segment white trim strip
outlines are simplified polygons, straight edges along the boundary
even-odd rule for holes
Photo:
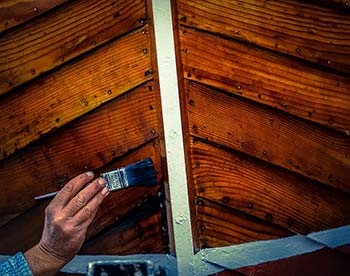
[[[306,236],[300,235],[273,240],[252,242],[232,246],[206,249],[202,250],[195,255],[194,263],[196,275],[204,275],[213,274],[226,269],[237,269],[241,267],[257,265],[263,263],[273,261],[316,251],[326,247],[334,248],[340,246],[350,244],[350,227],[349,225],[337,228],[310,234]]]
[[[175,246],[179,275],[193,275],[193,264],[194,250],[193,246],[187,183],[182,129],[180,109],[180,103],[178,87],[178,83],[173,32],[171,6],[170,0],[152,0],[154,22],[156,46],[158,65],[160,90],[163,115],[164,132],[169,182],[169,187]]]

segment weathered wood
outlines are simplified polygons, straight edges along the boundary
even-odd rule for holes
[[[196,28],[223,35],[296,57],[350,73],[350,21],[348,16],[339,11],[325,8],[311,4],[288,0],[274,1],[262,0],[242,1],[190,0],[180,0],[178,2],[179,23]]]
[[[245,216],[236,211],[221,205],[209,201],[203,198],[197,198],[197,225],[199,233],[199,240],[201,248],[216,247],[226,246],[230,245],[259,240],[266,240],[289,236],[293,234],[292,233],[264,221],[255,219],[251,217]]]
[[[186,91],[189,122],[191,134],[262,159],[274,164],[285,168],[349,193],[350,189],[350,136],[342,135],[334,131],[322,129],[315,125],[297,119],[293,117],[246,100],[242,100],[238,97],[224,94],[199,84],[186,82],[185,87]]]
[[[13,254],[19,251],[24,251],[30,248],[38,242],[42,233],[44,218],[44,210],[51,200],[46,200],[38,203],[33,207],[21,215],[18,216],[0,228],[0,254]],[[103,202],[92,224],[88,229],[87,236],[87,240],[94,238],[101,232],[116,224],[121,220],[126,221],[129,219],[125,215],[140,205],[146,198],[157,193],[159,186],[152,187],[135,187],[111,193]],[[157,171],[157,175],[159,182],[162,176],[161,171],[160,141],[158,139],[153,142],[149,143],[144,146],[121,157],[112,161],[99,169],[95,170],[96,177],[102,172],[115,169],[145,158],[150,157],[153,161]],[[17,229],[28,229],[28,231],[17,231]],[[28,221],[30,221],[30,227],[28,227]]]
[[[96,238],[84,244],[79,254],[82,255],[109,254],[107,255],[122,255],[156,253],[168,253],[166,239],[162,238],[163,232],[161,228],[162,223],[163,223],[160,212],[158,212],[151,216],[129,223],[122,227],[116,227],[110,230]]]
[[[345,12],[346,13],[350,11],[350,1],[348,0],[306,0],[315,4],[331,7],[336,8]]]
[[[215,147],[196,140],[191,146],[192,165],[193,177],[198,197],[235,209],[284,228],[290,231],[305,234],[314,231],[318,231],[345,225],[350,223],[350,195],[318,183],[267,163],[240,154]],[[211,215],[210,220],[214,221],[218,214],[222,212],[220,207],[214,207],[206,213]],[[223,236],[234,230],[228,225],[216,236]],[[250,227],[243,227],[238,233],[249,231]],[[217,218],[218,229],[221,218]]]
[[[58,8],[42,17],[38,17],[19,29],[6,33],[0,37],[0,95],[35,77],[109,40],[145,24],[147,22],[144,19],[146,15],[145,2],[141,0],[111,1],[113,0],[92,0],[90,1],[78,0]]]
[[[241,43],[200,32],[187,28],[180,28],[181,56],[184,69],[184,78],[195,80],[253,100],[298,116],[303,118],[350,134],[350,78],[313,68],[299,60],[275,54],[261,49],[249,47]]]
[[[67,1],[68,0],[49,0],[51,1],[43,0],[29,0],[31,1],[25,0],[2,0],[0,3],[0,32],[10,29],[39,15]]]
[[[8,156],[44,135],[90,111],[104,103],[152,78],[152,74],[144,74],[152,71],[150,52],[150,40],[148,28],[146,27],[116,40],[79,60],[64,67],[60,70],[48,75],[25,87],[0,99],[0,160]]]
[[[158,110],[155,105],[156,91],[150,91],[148,83],[127,94],[108,103],[94,112],[87,115],[56,131],[54,136],[48,137],[12,156],[0,163],[0,185],[2,192],[0,196],[0,204],[1,224],[7,221],[8,217],[12,217],[35,205],[34,196],[53,191],[58,189],[70,178],[88,169],[101,167],[113,159],[145,143],[150,141],[158,136],[158,120],[157,116]]]

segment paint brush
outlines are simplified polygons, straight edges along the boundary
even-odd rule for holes
[[[152,186],[158,184],[156,173],[152,160],[149,158],[145,159],[125,167],[122,167],[115,170],[103,173],[100,176],[106,180],[106,185],[109,191],[116,191],[125,188],[135,186]],[[40,200],[50,198],[55,196],[58,192],[58,191],[34,197],[35,200]]]

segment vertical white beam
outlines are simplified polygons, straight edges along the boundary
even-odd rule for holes
[[[155,34],[156,48],[158,64],[161,101],[163,113],[163,119],[169,182],[169,189],[171,204],[172,217],[174,236],[175,248],[178,265],[178,269],[179,275],[193,275],[193,264],[194,254],[191,225],[187,182],[183,140],[178,85],[178,81],[176,67],[175,48],[173,32],[171,6],[170,0],[153,0],[152,4],[153,10]]]

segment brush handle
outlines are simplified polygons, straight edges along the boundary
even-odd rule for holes
[[[59,192],[57,191],[55,192],[54,192],[38,196],[34,197],[35,200],[41,200],[54,197]]]

